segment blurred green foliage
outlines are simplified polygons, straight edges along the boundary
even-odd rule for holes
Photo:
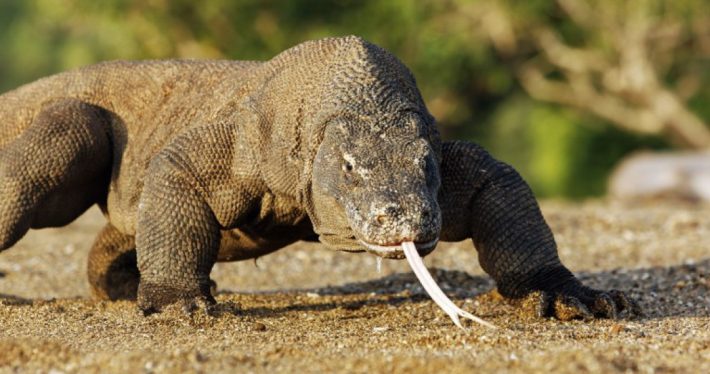
[[[0,92],[46,75],[104,60],[121,59],[197,58],[266,59],[301,41],[335,35],[357,34],[391,51],[413,70],[426,101],[441,124],[443,137],[474,140],[489,148],[493,154],[518,168],[539,196],[583,197],[603,193],[609,170],[621,157],[635,149],[669,147],[663,139],[637,136],[623,132],[582,112],[532,100],[518,84],[513,67],[531,54],[524,47],[515,55],[503,56],[463,13],[465,1],[414,0],[378,1],[337,0],[328,2],[311,0],[272,1],[185,0],[0,0]],[[511,2],[512,16],[527,22],[542,22],[555,26],[571,44],[583,39],[583,32],[562,17],[554,2],[545,0]],[[710,120],[710,89],[705,89],[704,94],[695,96],[690,104],[706,121]],[[710,88],[710,68],[701,73],[706,86]]]

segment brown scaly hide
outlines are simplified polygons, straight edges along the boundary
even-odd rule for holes
[[[259,257],[300,239],[319,240],[339,250],[368,251],[383,257],[401,257],[400,242],[415,241],[422,256],[431,251],[438,240],[474,239],[483,268],[496,280],[502,296],[538,305],[537,314],[564,318],[615,317],[620,310],[636,311],[635,304],[619,291],[604,292],[584,287],[559,261],[554,240],[527,185],[512,168],[493,159],[481,147],[465,142],[442,142],[409,70],[390,53],[355,36],[305,42],[265,62],[205,61],[179,61],[109,62],[45,78],[0,96],[0,250],[10,247],[31,228],[64,225],[97,202],[110,222],[96,241],[90,255],[89,278],[96,296],[113,299],[133,296],[137,285],[138,306],[151,313],[170,303],[198,301],[207,306],[213,303],[209,274],[215,262]]]

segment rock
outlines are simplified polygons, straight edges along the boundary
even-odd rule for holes
[[[702,152],[675,152],[661,153],[643,152],[632,155],[623,161],[613,172],[609,182],[608,192],[611,197],[627,200],[639,200],[672,198],[695,201],[710,201],[710,151]]]

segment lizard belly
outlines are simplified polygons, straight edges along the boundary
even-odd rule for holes
[[[275,251],[295,242],[306,238],[314,234],[310,221],[306,219],[294,225],[284,225],[272,226],[265,230],[256,229],[252,227],[244,227],[222,231],[222,235],[218,257],[219,262],[237,261],[255,258],[262,256]]]

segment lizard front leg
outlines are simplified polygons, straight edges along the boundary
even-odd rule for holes
[[[532,305],[534,313],[539,316],[554,316],[562,320],[598,317],[615,318],[620,311],[625,310],[632,314],[641,313],[637,304],[620,291],[601,291],[584,286],[560,261],[553,236],[541,213],[531,190],[513,168],[494,159],[478,145],[464,142],[448,142],[444,144],[441,169],[442,187],[439,198],[443,217],[442,240],[461,240],[471,237],[478,252],[480,265],[496,282],[499,293],[504,297],[524,305]]]
[[[227,124],[198,127],[177,138],[152,159],[148,168],[138,210],[136,233],[137,260],[140,277],[137,300],[139,308],[148,313],[159,311],[166,305],[178,302],[190,303],[196,301],[209,305],[216,303],[210,292],[211,284],[209,274],[218,257],[222,229],[229,229],[237,226],[256,206],[257,199],[263,191],[253,172],[253,163],[246,162],[248,155],[235,153],[238,129]]]
[[[137,300],[139,308],[148,313],[160,311],[163,306],[180,301],[187,301],[197,298],[209,304],[216,303],[210,292],[209,274],[217,258],[220,239],[220,228],[214,214],[204,198],[200,194],[196,180],[169,154],[159,154],[150,164],[139,207],[136,236],[137,262],[141,277]]]

